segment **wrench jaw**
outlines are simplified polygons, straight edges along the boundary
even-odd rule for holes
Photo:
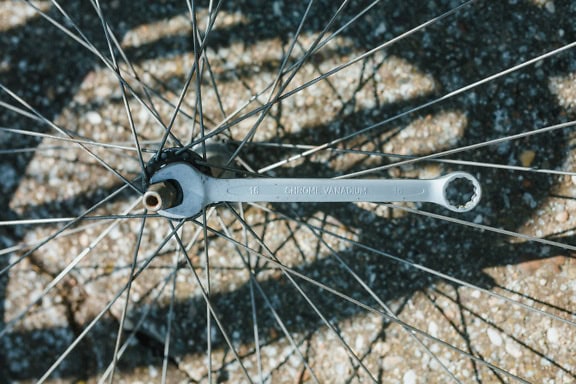
[[[464,172],[454,172],[438,179],[443,181],[433,193],[433,202],[437,203],[454,212],[462,213],[467,212],[475,208],[479,202],[482,194],[480,184],[476,178],[468,173]]]
[[[156,172],[150,179],[150,184],[154,184],[164,182],[171,182],[178,187],[180,196],[179,204],[166,209],[159,210],[157,214],[173,219],[185,219],[194,217],[200,214],[206,205],[205,183],[208,177],[199,172],[190,164],[183,162],[175,162],[167,165]]]

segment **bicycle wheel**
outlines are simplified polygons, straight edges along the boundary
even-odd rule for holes
[[[564,383],[576,381],[576,267],[574,263],[575,183],[573,144],[576,106],[575,5],[568,1],[356,1],[218,1],[106,2],[0,2],[0,129],[2,181],[0,235],[0,375],[7,382],[519,382]],[[197,217],[177,221],[143,209],[142,195],[156,169],[194,155],[197,168],[218,177],[301,177],[430,178],[460,169],[476,176],[482,185],[482,201],[473,211],[458,214],[428,203],[224,203],[208,207]]]

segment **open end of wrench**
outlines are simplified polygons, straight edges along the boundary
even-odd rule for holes
[[[190,165],[186,163],[172,163],[159,170],[151,177],[150,182],[151,186],[143,195],[143,206],[150,211],[158,213],[163,216],[174,219],[184,219],[197,216],[207,204],[205,200],[205,194],[204,187],[207,177]],[[171,196],[169,201],[161,194],[164,190],[166,186],[174,186],[177,185],[175,193]],[[182,199],[175,199],[179,194]],[[160,184],[160,188],[155,187]]]
[[[455,212],[466,212],[471,210],[476,207],[480,200],[481,196],[481,187],[477,179],[468,173],[462,172],[455,172],[445,176],[442,191],[441,199],[438,203]]]

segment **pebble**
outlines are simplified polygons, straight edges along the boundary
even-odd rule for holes
[[[510,339],[507,339],[505,343],[505,349],[508,354],[515,358],[519,358],[522,356],[522,352],[520,347],[519,344],[514,341]]]
[[[358,351],[363,351],[365,348],[365,337],[364,339],[363,335],[359,335],[356,337],[355,344],[355,350]]]
[[[406,372],[403,377],[403,384],[416,384],[417,382],[417,376],[415,371],[414,370],[410,370]]]
[[[559,334],[557,329],[555,328],[549,328],[546,335],[549,342],[553,344],[557,344],[559,341]]]
[[[7,164],[0,164],[0,175],[2,175],[2,184],[0,184],[0,191],[8,191],[14,188],[18,182],[19,179],[17,170],[12,167],[11,165]]]
[[[431,321],[428,326],[428,333],[433,337],[438,337],[438,326],[435,322]]]
[[[558,212],[555,216],[555,220],[560,223],[564,223],[568,220],[569,216],[568,212],[566,210],[562,210],[564,211]]]
[[[499,347],[500,346],[502,345],[503,341],[501,336],[499,332],[492,328],[488,328],[487,330],[487,334],[492,344]]]
[[[382,362],[383,370],[388,371],[392,370],[403,362],[403,358],[399,356],[394,355],[390,356],[385,356]]]
[[[100,114],[98,112],[94,111],[91,111],[86,114],[86,118],[89,123],[93,125],[98,125],[102,123],[102,118]]]
[[[532,150],[526,150],[521,153],[519,157],[521,163],[523,167],[530,167],[532,164],[535,158],[536,153]]]
[[[525,192],[522,197],[525,204],[529,206],[533,209],[536,208],[538,204],[534,197],[528,192]]]

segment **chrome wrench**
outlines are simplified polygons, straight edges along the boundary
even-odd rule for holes
[[[144,206],[149,210],[155,211],[164,216],[175,219],[182,219],[198,216],[206,206],[221,202],[392,202],[432,202],[456,212],[465,212],[474,208],[480,200],[481,188],[477,179],[465,172],[454,172],[435,179],[336,179],[314,178],[242,178],[220,179],[205,175],[190,164],[183,162],[169,164],[157,171],[150,179],[151,188],[143,195]],[[174,188],[171,193],[165,188]]]

